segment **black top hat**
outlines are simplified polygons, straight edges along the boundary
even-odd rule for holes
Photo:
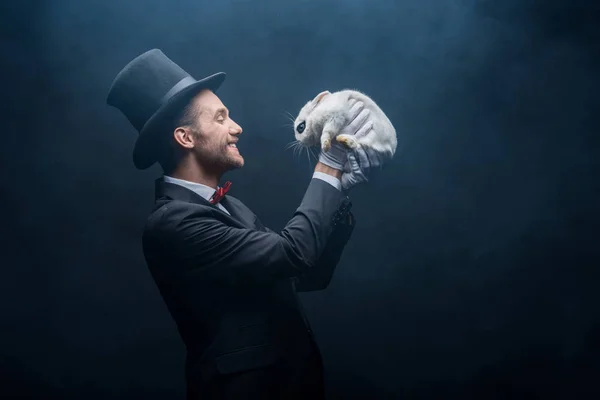
[[[153,49],[140,55],[127,64],[118,74],[112,84],[107,99],[107,104],[115,107],[121,111],[138,131],[139,135],[134,147],[133,156],[134,165],[139,169],[145,169],[154,164],[157,160],[160,147],[165,142],[159,136],[168,134],[160,123],[167,117],[171,117],[183,109],[190,99],[203,89],[209,89],[214,92],[223,82],[225,78],[225,73],[217,73],[200,80],[196,80],[171,60],[159,49]]]

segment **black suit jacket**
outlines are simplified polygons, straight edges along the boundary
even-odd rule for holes
[[[228,194],[222,201],[230,216],[200,196],[181,186],[164,182],[162,178],[156,181],[156,204],[147,221],[143,236],[143,250],[150,271],[176,324],[187,349],[186,376],[189,398],[318,398],[323,395],[322,361],[307,320],[302,311],[296,291],[320,290],[327,287],[344,248],[354,228],[349,199],[329,184],[319,179],[312,178],[301,204],[280,234],[267,229],[243,203]]]

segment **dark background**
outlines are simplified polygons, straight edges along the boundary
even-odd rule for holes
[[[112,79],[127,62],[148,49],[158,47],[197,79],[221,70],[229,74],[218,94],[244,129],[239,145],[247,166],[230,174],[233,195],[243,200],[270,228],[281,229],[298,205],[312,173],[306,157],[296,157],[284,146],[294,138],[283,112],[295,113],[320,90],[360,89],[370,95],[389,116],[399,133],[398,155],[366,185],[351,192],[358,225],[328,290],[302,295],[322,349],[331,398],[543,398],[580,399],[600,396],[596,380],[600,367],[600,252],[598,248],[599,163],[600,9],[598,1],[470,0],[170,1],[42,0],[1,3],[2,87],[0,165],[2,207],[0,253],[0,398],[79,399],[184,398],[184,347],[144,264],[139,235],[153,201],[153,183],[161,169],[135,170],[130,157],[136,134],[123,115],[104,103]]]

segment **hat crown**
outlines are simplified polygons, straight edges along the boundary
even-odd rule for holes
[[[140,55],[127,64],[116,77],[111,86],[107,99],[108,104],[117,108],[124,114],[132,125],[140,132],[146,123],[161,106],[165,97],[173,87],[183,79],[191,77],[188,73],[171,60],[160,49],[152,49]]]

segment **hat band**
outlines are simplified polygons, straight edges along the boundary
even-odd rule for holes
[[[190,76],[186,76],[188,77],[185,77],[172,87],[163,97],[160,102],[161,106],[165,104],[177,93],[186,87],[192,85],[190,84],[196,83],[196,80]]]

